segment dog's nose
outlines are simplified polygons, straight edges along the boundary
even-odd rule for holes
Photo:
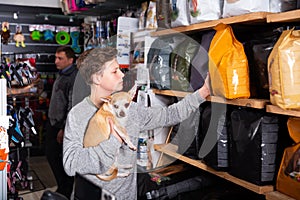
[[[125,112],[124,111],[120,111],[119,116],[121,117],[125,117]]]

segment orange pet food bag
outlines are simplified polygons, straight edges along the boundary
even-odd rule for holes
[[[280,167],[277,178],[276,186],[277,190],[292,197],[296,199],[300,199],[300,118],[291,117],[290,119],[289,117],[287,124],[290,136],[294,140],[296,144],[290,147],[287,147],[284,152]]]
[[[212,91],[213,95],[220,96],[224,97],[228,99],[245,98],[250,98],[249,76],[248,61],[244,49],[243,45],[236,39],[231,26],[220,23],[214,28],[216,32],[212,40],[208,54],[209,54],[209,71],[211,79],[211,83]]]

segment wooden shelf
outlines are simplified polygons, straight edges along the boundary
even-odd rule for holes
[[[230,24],[252,22],[250,23],[259,22],[266,22],[266,16],[271,13],[265,12],[255,12],[253,13],[252,13],[236,16],[214,20],[199,23],[190,25],[188,26],[184,26],[176,27],[171,29],[167,29],[161,30],[154,32],[151,33],[151,36],[160,36],[173,34],[180,33],[184,33],[193,31],[210,29],[214,27],[219,23]]]
[[[231,99],[233,100],[222,98],[224,97],[213,96],[209,96],[206,101],[210,101],[216,103],[230,104],[231,105],[242,106],[260,109],[264,109],[267,103],[269,103],[269,100],[261,99]],[[186,96],[186,95],[191,93],[192,92],[188,92],[169,90],[164,90],[152,89],[152,91],[156,94],[170,96],[174,96],[179,97],[181,98]]]
[[[252,107],[250,108],[264,109],[266,105],[269,101],[270,100],[258,99],[233,99],[231,100],[216,96],[211,96],[206,100],[216,103],[220,103],[234,105],[239,106]]]
[[[181,155],[177,153],[176,154],[177,146],[170,143],[166,144],[155,144],[154,146],[154,150],[162,152],[170,156],[194,166],[211,173],[216,175],[222,178],[232,182],[243,187],[259,194],[265,194],[274,191],[274,187],[271,185],[263,186],[259,186],[235,177],[227,173],[228,172],[217,171],[209,167],[203,163],[199,160],[195,160],[182,155]]]
[[[285,115],[297,117],[300,117],[300,109],[299,111],[293,110],[285,110],[275,105],[266,105],[266,112],[272,113]]]
[[[150,89],[156,94],[169,96],[173,96],[182,98],[186,96],[186,95],[192,93],[190,92],[177,91],[173,90],[161,90],[153,88]]]
[[[258,23],[265,22],[269,23],[284,22],[299,22],[300,20],[300,9],[296,10],[278,13],[262,12],[256,12],[242,15],[225,18],[203,22],[186,26],[175,27],[175,28],[159,30],[151,33],[151,36],[155,37],[179,33],[185,33],[200,30],[205,30],[210,29],[216,26],[217,24],[222,23],[226,24],[247,23]]]
[[[273,191],[273,192],[266,193],[266,200],[296,200],[293,198],[288,196],[277,191]]]
[[[294,10],[280,13],[276,13],[268,14],[267,17],[267,21],[268,23],[281,22],[295,22],[300,21],[300,9],[296,10]]]

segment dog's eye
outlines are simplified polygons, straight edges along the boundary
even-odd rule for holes
[[[118,109],[120,107],[117,105],[113,105],[115,109]]]
[[[128,108],[130,104],[128,103],[126,103],[125,106],[125,108]]]

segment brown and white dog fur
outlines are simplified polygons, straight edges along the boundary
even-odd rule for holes
[[[95,114],[90,120],[84,137],[83,142],[84,147],[90,147],[99,145],[102,141],[106,140],[110,137],[111,131],[111,126],[108,120],[111,120],[113,124],[113,128],[123,141],[131,150],[136,151],[136,146],[132,143],[126,130],[125,126],[127,119],[128,109],[133,97],[132,90],[128,92],[118,92],[106,98],[102,98],[103,104]],[[118,168],[132,168],[132,166],[124,166],[118,165],[117,161],[118,151],[117,151],[114,164],[110,168],[108,171],[103,174],[97,174],[96,176],[100,179],[106,181],[112,180],[118,176],[128,176],[129,174],[124,174],[118,173]]]

